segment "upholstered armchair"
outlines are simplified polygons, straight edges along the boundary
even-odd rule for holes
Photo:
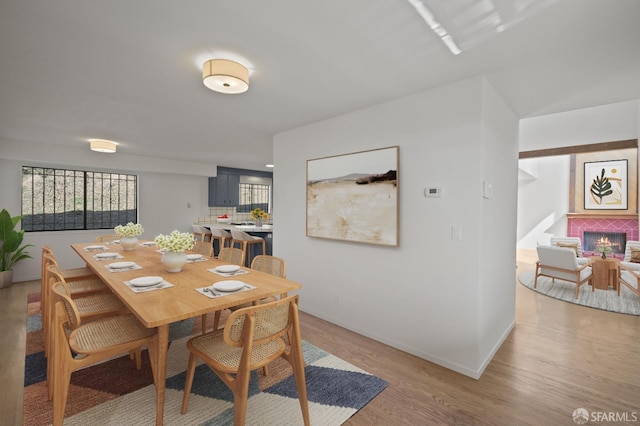
[[[593,275],[591,266],[592,262],[587,258],[588,262],[584,264],[580,264],[576,255],[576,251],[572,248],[553,246],[538,246],[537,251],[539,260],[536,264],[536,271],[534,283],[534,288],[537,287],[538,276],[545,276],[551,278],[553,283],[558,279],[576,284],[576,289],[575,298],[578,298],[579,290],[580,286],[586,283],[591,283]]]
[[[621,286],[623,285],[627,287],[634,293],[640,297],[640,241],[627,241],[625,251],[625,257],[620,263],[620,273],[617,291],[619,297],[620,294]]]
[[[575,250],[576,255],[578,259],[578,263],[581,265],[587,264],[590,259],[583,257],[583,250],[582,246],[581,239],[577,237],[551,237],[550,242],[552,247],[553,246],[571,248]]]

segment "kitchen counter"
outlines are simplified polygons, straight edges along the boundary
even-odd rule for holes
[[[210,222],[208,223],[200,223],[199,225],[209,228],[216,228],[220,229],[229,230],[235,229],[250,233],[269,233],[273,232],[273,224],[265,224],[261,226],[256,226],[253,224],[244,224],[240,225],[224,222]]]

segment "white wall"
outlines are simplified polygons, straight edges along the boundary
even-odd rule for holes
[[[518,180],[518,219],[517,230],[518,248],[528,248],[532,249],[541,244],[549,244],[551,235],[566,236],[567,228],[566,218],[569,208],[570,182],[570,157],[566,155],[526,159],[519,160],[519,167],[533,177],[527,180]]]
[[[638,138],[640,122],[640,100],[634,100],[559,113],[524,119],[520,120],[519,143],[519,151],[526,151],[550,148],[565,147],[614,141],[634,139]]]
[[[153,239],[157,234],[170,232],[174,229],[191,232],[191,225],[196,217],[208,215],[208,178],[198,174],[210,168],[215,176],[216,165],[205,166],[198,164],[194,165],[195,174],[187,174],[192,170],[178,162],[172,168],[170,161],[143,157],[134,157],[118,154],[87,154],[84,150],[56,147],[54,156],[50,148],[39,144],[20,143],[17,150],[14,144],[0,141],[2,149],[0,154],[0,209],[5,208],[14,216],[19,215],[21,211],[21,166],[26,165],[52,167],[69,167],[81,170],[121,171],[138,175],[139,189],[138,199],[139,207],[139,221],[145,229],[142,238]],[[25,233],[25,242],[34,245],[28,252],[35,258],[19,262],[14,268],[14,282],[40,278],[40,258],[42,245],[51,245],[63,269],[84,266],[80,259],[70,247],[71,243],[93,241],[96,235],[112,233],[111,229],[98,231],[73,231]],[[13,159],[19,155],[25,155],[23,160]],[[166,169],[168,173],[152,172]],[[192,208],[186,207],[189,202]]]
[[[322,318],[470,376],[478,377],[501,339],[511,329],[514,319],[514,266],[517,140],[517,120],[481,77],[414,95],[282,133],[274,137],[274,187],[279,211],[287,210],[287,221],[277,221],[274,228],[274,253],[287,259],[288,277],[302,283],[301,309]],[[395,145],[399,145],[400,243],[398,247],[386,247],[305,237],[305,204],[306,160]],[[482,198],[482,180],[491,180],[495,186],[495,196],[488,200]],[[423,192],[426,185],[442,186],[442,198],[424,198]],[[462,226],[463,240],[451,240],[451,227]],[[498,295],[496,299],[481,297],[483,290]],[[494,258],[482,252],[495,252]]]

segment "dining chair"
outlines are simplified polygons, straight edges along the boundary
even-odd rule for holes
[[[108,288],[89,268],[61,269],[58,264],[52,249],[45,244],[42,248],[41,279],[41,299],[40,310],[42,319],[49,318],[46,310],[49,305],[49,284],[47,278],[47,270],[48,266],[53,264],[57,267],[65,281],[68,283],[74,297],[83,295],[108,291]]]
[[[200,241],[198,242],[197,242],[192,250],[193,252],[198,253],[205,256],[212,257],[213,253],[213,246],[211,242],[207,241]]]
[[[190,353],[181,412],[186,415],[197,362],[199,358],[230,388],[234,398],[234,425],[245,425],[249,383],[252,371],[265,366],[281,356],[292,366],[299,401],[305,426],[310,423],[297,303],[298,294],[271,303],[248,307],[232,312],[223,330],[218,330],[191,338],[186,345]]]
[[[116,234],[109,234],[107,235],[101,235],[97,236],[94,240],[95,243],[108,243],[119,240],[120,236]]]
[[[230,232],[220,228],[211,227],[212,238],[212,243],[214,246],[214,252],[215,250],[215,241],[218,241],[218,252],[223,248],[227,246],[227,241],[231,242],[232,236]]]
[[[192,224],[192,228],[195,240],[198,241],[198,240],[203,241],[211,241],[211,236],[212,234],[210,230],[200,225]]]
[[[281,258],[269,255],[257,255],[252,262],[251,269],[257,270],[277,276],[282,278],[286,278],[286,262]],[[247,303],[229,308],[231,311],[254,305],[260,303],[268,303],[277,300],[277,298],[272,296],[267,298],[261,299],[252,303]],[[216,311],[214,315],[213,331],[217,330],[219,327],[221,311]],[[202,316],[202,332],[205,333],[207,328],[206,314]],[[265,370],[265,375],[267,374],[267,370]]]
[[[237,248],[230,247],[226,247],[221,249],[218,256],[218,260],[230,264],[238,265],[239,266],[243,266],[245,253],[241,249]]]
[[[105,317],[122,314],[129,314],[128,310],[118,297],[111,293],[92,293],[74,299],[78,314],[82,321],[90,321]],[[51,385],[52,371],[54,365],[50,356],[53,345],[53,328],[51,325],[55,323],[54,310],[55,303],[51,303],[45,308],[41,319],[43,332],[44,344],[44,353],[47,360],[47,383],[49,394],[49,399],[51,399],[53,388]],[[52,297],[52,287],[57,282],[64,283],[67,289],[67,293],[71,296],[71,292],[57,266],[53,264],[47,267],[47,271],[45,279],[48,283],[46,290],[47,295],[46,300],[55,302],[55,298]]]
[[[251,269],[257,270],[277,276],[282,278],[286,278],[286,264],[285,260],[279,257],[274,256],[270,255],[258,255],[253,258],[251,265]]]
[[[264,238],[256,236],[253,236],[245,232],[240,230],[236,230],[232,229],[231,231],[232,237],[231,246],[235,247],[238,243],[244,254],[243,259],[244,257],[247,267],[250,263],[251,257],[251,246],[256,244],[260,244],[262,248],[261,254],[266,254],[266,244]]]
[[[157,328],[147,328],[135,318],[133,314],[113,316],[86,323],[83,323],[75,301],[70,296],[69,290],[64,282],[58,281],[52,285],[52,291],[56,298],[55,308],[54,337],[53,351],[52,356],[55,367],[53,371],[53,426],[59,426],[63,424],[65,407],[72,373],[87,366],[109,359],[119,354],[131,351],[140,351],[141,346],[147,346],[151,360],[156,359],[156,350]],[[155,383],[156,367],[152,361],[151,366]],[[141,369],[139,356],[136,363],[137,370]]]

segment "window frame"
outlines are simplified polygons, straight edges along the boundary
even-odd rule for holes
[[[112,229],[119,224],[138,221],[139,211],[139,176],[135,174],[109,171],[89,170],[43,166],[21,165],[21,214],[25,216],[21,222],[22,229],[29,233]],[[34,190],[37,183],[35,178],[31,178],[30,190],[26,189],[27,175],[40,176],[40,192]],[[103,208],[106,204],[109,208],[100,210],[90,209],[97,200]],[[36,206],[38,197],[42,199],[40,206]],[[71,203],[67,199],[70,194],[74,196]],[[62,179],[62,183],[58,186],[56,179]],[[99,193],[100,197],[91,196]],[[103,190],[96,186],[96,182]],[[73,185],[72,191],[68,188]]]

